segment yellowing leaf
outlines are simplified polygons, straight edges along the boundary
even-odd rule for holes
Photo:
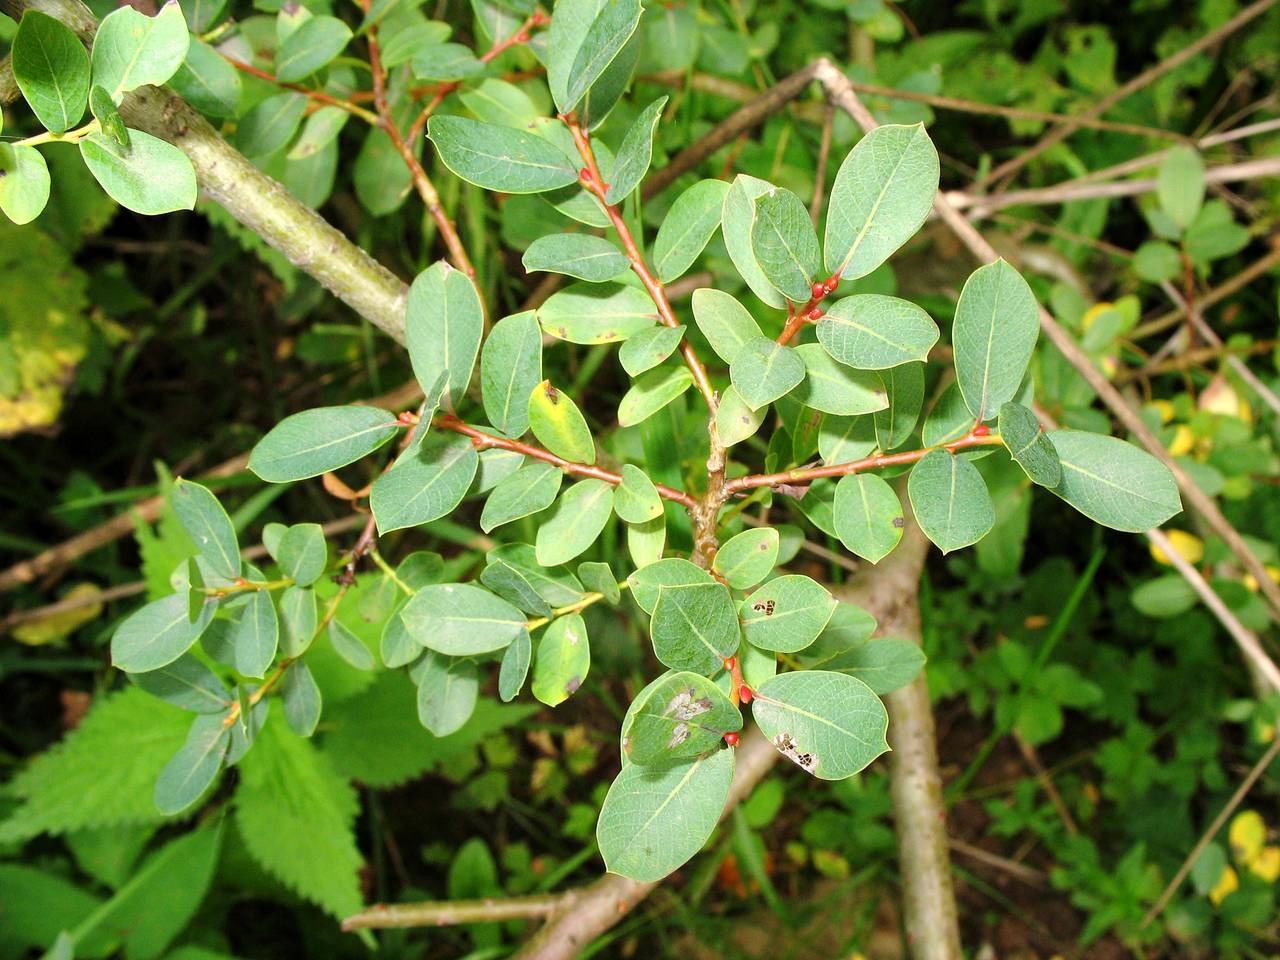
[[[94,602],[86,605],[48,615],[16,627],[13,631],[14,639],[34,647],[64,639],[81,625],[98,617],[102,609],[102,603]],[[95,596],[102,591],[95,584],[84,583],[76,586],[64,596],[61,600],[75,600]]]
[[[1228,866],[1224,870],[1222,875],[1218,882],[1209,894],[1210,900],[1216,905],[1220,905],[1225,898],[1239,887],[1238,877],[1234,869]]]
[[[1248,866],[1251,872],[1268,883],[1275,883],[1280,876],[1280,847],[1274,846],[1265,846]]]
[[[1183,559],[1192,564],[1197,564],[1203,559],[1204,551],[1204,543],[1197,537],[1184,531],[1174,529],[1165,532],[1174,549]],[[1156,562],[1166,566],[1171,565],[1171,560],[1164,550],[1152,544],[1150,551],[1152,557]]]
[[[1191,453],[1195,446],[1196,437],[1192,430],[1186,424],[1180,424],[1175,427],[1173,438],[1167,447],[1171,456],[1181,456]]]
[[[1237,418],[1251,424],[1253,418],[1251,409],[1246,401],[1230,384],[1224,376],[1218,375],[1200,395],[1198,405],[1204,411]]]
[[[1260,814],[1251,810],[1246,810],[1235,816],[1231,823],[1229,831],[1229,842],[1234,857],[1242,866],[1249,866],[1261,852],[1265,842],[1266,826]]]

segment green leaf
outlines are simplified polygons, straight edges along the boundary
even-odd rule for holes
[[[282,573],[300,586],[309,586],[319,579],[327,565],[328,556],[324,533],[318,523],[302,523],[290,526],[282,538],[276,554]]]
[[[683,338],[685,327],[680,325],[675,327],[659,326],[643,331],[632,336],[625,341],[618,354],[619,361],[630,376],[636,377],[660,363],[672,354]]]
[[[552,295],[537,311],[538,320],[546,333],[559,339],[581,344],[598,344],[619,341],[652,327],[658,320],[658,314],[652,301],[644,291],[632,285],[611,282],[603,284],[577,283]]]
[[[810,299],[813,279],[821,265],[821,253],[812,222],[802,201],[791,191],[780,188],[772,188],[753,199],[755,207],[750,239],[752,255],[768,282],[787,299],[795,303],[804,303]]]
[[[1179,228],[1185,230],[1196,218],[1203,204],[1205,192],[1205,174],[1203,161],[1198,151],[1194,147],[1178,145],[1169,149],[1160,163],[1157,174],[1157,196],[1161,208]]]
[[[526,311],[503,318],[495,325],[485,340],[481,354],[481,378],[484,409],[488,420],[505,435],[514,438],[523,435],[528,428],[528,397],[542,378],[542,356],[541,333],[534,311]]]
[[[841,478],[836,486],[834,506],[834,524],[840,540],[849,551],[873,564],[878,562],[895,548],[901,539],[905,524],[902,506],[893,488],[881,477],[871,474],[851,474]]]
[[[622,481],[614,490],[613,507],[619,518],[630,523],[643,523],[662,516],[663,512],[662,502],[655,485],[643,470],[633,464],[625,464],[621,471]]]
[[[940,446],[960,439],[969,434],[974,425],[974,420],[966,405],[958,383],[953,382],[943,392],[926,415],[921,431],[923,446],[928,447]],[[974,455],[978,450],[968,450],[965,455]]]
[[[129,147],[123,147],[108,135],[93,134],[79,142],[81,154],[90,171],[109,196],[128,209],[141,214],[155,215],[194,208],[197,192],[196,177],[191,163],[183,152],[169,143],[137,130],[129,129]],[[133,9],[125,7],[116,12]]]
[[[553,99],[561,114],[572,112],[622,50],[638,26],[641,10],[639,0],[561,0],[555,7],[547,43],[547,78]]]
[[[458,81],[481,71],[484,67],[469,47],[458,43],[443,43],[430,45],[419,49],[412,58],[413,72],[416,79],[435,81]]]
[[[842,162],[831,190],[824,246],[826,268],[830,274],[853,280],[871,273],[918,231],[931,210],[939,182],[939,163],[937,153],[922,124],[909,125],[882,125],[863,137]]]
[[[231,704],[231,693],[218,677],[195,656],[184,655],[171,663],[157,670],[132,674],[130,678],[132,682],[152,695],[182,709],[198,713],[224,713]]]
[[[205,33],[221,19],[227,5],[227,0],[180,0],[180,5],[189,28],[194,33]]]
[[[129,6],[117,8],[103,18],[94,39],[92,51],[92,70],[93,82],[104,87],[118,103],[125,92],[144,85],[162,85],[170,79],[186,58],[190,36],[181,10],[176,0],[169,0],[155,17],[148,17]]]
[[[1134,254],[1133,267],[1136,274],[1142,279],[1152,283],[1158,283],[1164,280],[1170,280],[1178,276],[1183,268],[1180,253],[1170,244],[1160,241],[1149,241],[1140,245]]]
[[[1176,484],[1170,471],[1153,456],[1117,438],[1075,430],[1055,430],[1045,434],[1058,453],[1062,471],[1061,481],[1052,491],[1084,514],[1102,525],[1127,532],[1142,532],[1159,526],[1183,509]]]
[[[732,589],[747,589],[764,579],[772,570],[777,561],[780,539],[778,531],[773,528],[765,527],[743,531],[722,544],[716,553],[712,567]]]
[[[733,385],[746,404],[753,410],[760,409],[790,392],[805,379],[805,363],[796,351],[763,336],[749,341],[738,350],[730,364],[730,375]]]
[[[876,441],[880,449],[886,452],[891,451],[906,442],[914,431],[923,405],[925,384],[924,364],[909,363],[881,371],[880,376],[888,397],[889,407],[875,412],[874,419]]]
[[[740,640],[739,627],[733,601],[727,588],[720,582],[660,586],[650,625],[651,638],[657,659],[672,669],[687,670],[709,676],[723,669],[723,661],[737,651]]]
[[[560,489],[563,475],[558,467],[544,462],[534,462],[522,467],[497,485],[489,496],[480,517],[480,527],[487,534],[500,525],[543,511],[553,503]]]
[[[722,234],[728,254],[738,272],[758,299],[770,306],[784,308],[787,302],[785,297],[769,282],[755,256],[752,245],[753,227],[755,216],[755,199],[776,188],[765,181],[740,173],[734,180],[725,196],[722,214]]]
[[[820,343],[835,360],[860,370],[878,370],[892,368],[915,361],[924,361],[939,337],[939,330],[924,310],[911,302],[894,297],[871,294],[862,294],[839,299],[817,324],[817,335]]]
[[[527,272],[542,271],[558,273],[597,283],[616,279],[630,271],[630,261],[615,245],[603,238],[588,234],[564,233],[540,237],[531,244],[523,256],[522,263]]]
[[[659,764],[701,756],[719,747],[725,732],[741,730],[742,714],[714,682],[696,673],[680,672],[666,675],[650,690],[631,717],[624,741],[623,751],[633,763],[646,765]]]
[[[469,438],[458,434],[429,434],[418,450],[407,453],[375,481],[371,489],[370,506],[382,534],[395,530],[419,525],[449,515],[461,502],[471,485],[479,465],[478,453]]]
[[[636,30],[584,96],[577,109],[579,120],[586,129],[594,130],[604,122],[630,86],[640,54],[642,44],[639,30]],[[594,144],[597,148],[602,141],[598,141]],[[607,176],[605,182],[610,182]]]
[[[862,681],[835,672],[807,670],[780,674],[753,691],[752,712],[757,724],[779,752],[817,778],[831,780],[843,779],[857,773],[888,749],[886,738],[888,715],[878,696]]]
[[[406,311],[406,339],[415,375],[424,391],[430,391],[442,372],[447,375],[446,388],[440,403],[448,410],[453,411],[467,390],[477,358],[484,327],[483,308],[473,281],[464,273],[441,261],[419,275],[410,287]]]
[[[308,100],[304,95],[295,92],[285,91],[268,97],[256,104],[238,121],[236,133],[236,144],[245,155],[252,158],[265,158],[281,150],[290,142],[305,116]]]
[[[508,595],[512,602],[540,616],[550,616],[551,608],[570,605],[581,600],[585,592],[581,584],[571,572],[561,569],[549,569],[537,561],[535,549],[526,543],[508,543],[495,548],[486,554],[486,566],[481,576],[482,583],[501,594]]]
[[[607,563],[592,561],[585,561],[578,566],[578,576],[587,591],[600,593],[607,603],[616,606],[621,602],[621,591],[613,571]]]
[[[401,618],[413,637],[424,647],[451,656],[468,656],[501,650],[510,644],[525,628],[525,616],[515,607],[486,590],[470,584],[436,584],[422,587],[401,611]]]
[[[877,448],[877,439],[874,429],[874,417],[870,415],[851,417],[839,417],[827,414],[823,416],[818,435],[819,452],[824,463],[829,464],[852,462],[866,457]]]
[[[746,308],[730,295],[712,288],[702,288],[694,291],[692,298],[692,305],[697,326],[719,357],[726,363],[732,363],[744,345],[764,338],[761,329]]]
[[[1134,589],[1130,598],[1135,609],[1147,616],[1160,619],[1180,616],[1195,607],[1199,599],[1193,587],[1179,574],[1174,573],[1148,580]]]
[[[314,640],[317,629],[316,597],[313,589],[295,586],[291,586],[282,593],[279,600],[279,612],[282,629],[280,636],[282,652],[287,658],[295,658],[305,653]]]
[[[264,481],[280,483],[310,478],[341,468],[379,448],[396,434],[400,427],[393,413],[377,408],[365,406],[318,407],[292,415],[279,423],[253,448],[248,467]]]
[[[202,485],[180,478],[175,482],[171,499],[174,513],[202,557],[218,575],[228,579],[240,577],[241,561],[236,534],[230,518],[215,496]]]
[[[342,108],[327,106],[318,109],[307,116],[301,132],[289,147],[286,157],[288,161],[300,161],[314,158],[334,142],[353,115]]]
[[[734,750],[724,749],[687,762],[663,766],[627,765],[613,782],[603,805],[597,827],[598,845],[608,871],[639,882],[656,882],[680,867],[700,850],[714,829],[725,804],[733,778]]]
[[[38,120],[51,132],[62,133],[77,125],[83,116],[88,100],[90,81],[89,55],[83,44],[72,30],[54,18],[38,11],[28,9],[23,13],[10,51],[14,80]]]
[[[683,394],[693,383],[692,375],[687,367],[682,365],[660,367],[649,371],[638,377],[618,404],[618,424],[623,427],[633,426],[644,421]]]
[[[802,361],[805,371],[804,381],[795,391],[794,398],[804,405],[823,412],[840,416],[852,416],[871,413],[888,408],[888,397],[879,374],[870,370],[857,370],[834,361],[824,348],[817,344],[803,344],[793,349]]]
[[[556,618],[547,628],[539,642],[533,667],[532,693],[539,701],[554,708],[579,689],[590,668],[590,647],[585,623],[580,615],[575,613]]]
[[[498,681],[499,696],[504,703],[510,702],[518,695],[523,686],[527,676],[531,660],[531,638],[526,630],[518,636],[504,651],[500,666]]]
[[[1015,269],[1002,259],[977,269],[966,281],[957,304],[952,336],[958,384],[968,410],[980,422],[994,418],[1002,405],[1016,397],[1039,334],[1039,318],[1036,300],[1027,283]]]
[[[944,554],[977,542],[990,530],[994,523],[994,507],[982,476],[970,461],[943,450],[934,450],[921,459],[911,471],[908,482],[908,492],[913,512],[923,532]]]
[[[276,79],[284,83],[296,82],[309,76],[329,63],[341,53],[353,36],[351,29],[341,20],[335,17],[322,15],[311,17],[303,22],[285,38],[277,53],[275,64]]]
[[[285,673],[281,689],[285,718],[291,730],[300,737],[309,737],[314,733],[322,712],[322,695],[309,668],[305,662],[293,663]]]
[[[653,247],[653,263],[660,282],[669,283],[683,275],[701,254],[720,225],[725,198],[730,186],[724,180],[708,179],[699,181],[682,192],[672,204],[658,230]]]
[[[761,424],[768,409],[767,406],[754,410],[748,406],[734,387],[730,384],[722,395],[716,413],[716,428],[720,440],[727,448],[754,435]]]
[[[998,422],[999,432],[1010,454],[1032,481],[1052,489],[1061,482],[1062,469],[1054,443],[1045,435],[1034,413],[1020,404],[1009,402],[1000,407]]]
[[[327,628],[330,644],[339,657],[356,670],[371,671],[376,669],[376,662],[368,646],[349,629],[336,619],[331,619]]]
[[[48,203],[50,192],[50,177],[46,162],[38,150],[32,147],[0,143],[0,210],[17,225],[23,225],[31,222],[42,212]]]
[[[682,558],[665,558],[643,567],[632,573],[628,578],[634,598],[645,613],[652,614],[657,603],[660,587],[699,585],[716,583],[709,574],[689,561]]]
[[[570,561],[589,548],[599,535],[610,518],[613,498],[611,486],[603,480],[585,479],[577,482],[561,495],[550,517],[539,527],[535,543],[538,562],[545,566],[555,566]]]
[[[611,181],[608,185],[604,201],[609,204],[617,204],[631,194],[639,185],[648,171],[652,158],[653,138],[664,107],[669,98],[663,96],[652,102],[641,111],[626,132],[617,153]]]
[[[784,575],[769,581],[742,601],[739,612],[743,637],[758,649],[789,653],[802,650],[815,640],[829,622],[837,602],[827,590],[811,578],[800,575]]]
[[[242,83],[238,71],[213,48],[197,39],[193,38],[183,64],[170,80],[171,86],[190,104],[202,113],[215,118],[225,118],[236,115],[242,92]],[[344,119],[351,115],[345,111],[338,110]]]
[[[215,780],[222,767],[232,737],[222,715],[203,714],[194,719],[185,743],[161,771],[155,785],[154,798],[157,809],[164,815],[177,814],[194,804]]]
[[[475,663],[470,660],[442,656],[433,651],[427,651],[422,662],[421,671],[417,676],[418,690],[417,708],[419,720],[423,726],[437,737],[447,736],[460,730],[474,713],[478,696],[479,676]]]
[[[250,857],[301,897],[318,905],[330,916],[341,918],[361,909],[359,872],[363,864],[353,831],[360,804],[355,788],[335,770],[327,757],[318,750],[313,741],[294,736],[286,730],[280,717],[269,718],[252,750],[240,763],[240,783],[234,795],[236,825]]]
[[[194,623],[189,617],[187,596],[184,590],[148,603],[125,619],[116,630],[111,641],[112,663],[118,668],[131,673],[158,669],[174,661],[191,647],[210,623],[216,604],[206,602]]]
[[[94,85],[91,91],[89,101],[91,112],[104,132],[122,147],[127,148],[130,143],[127,129],[114,103],[104,88],[100,86]]]
[[[594,464],[596,457],[594,439],[581,412],[572,399],[545,380],[533,388],[529,396],[527,409],[530,427],[538,440],[547,450],[569,461]]]
[[[575,183],[578,179],[577,169],[567,156],[548,141],[525,131],[455,116],[436,115],[428,123],[428,134],[445,165],[459,177],[482,188],[509,193],[538,193]]]
[[[822,665],[823,669],[854,677],[864,682],[878,695],[882,696],[910,683],[921,670],[925,662],[925,656],[919,645],[908,640],[897,638],[880,638],[859,644],[825,661]]]

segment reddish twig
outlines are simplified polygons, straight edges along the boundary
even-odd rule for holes
[[[331,95],[323,91],[306,87],[300,84],[281,81],[270,73],[222,52],[223,57],[235,68],[244,73],[267,81],[285,89],[296,92],[322,105],[336,107],[359,117],[372,125],[378,125],[379,119],[377,115],[351,102]]]

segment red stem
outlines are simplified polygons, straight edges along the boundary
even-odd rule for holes
[[[615,486],[622,482],[621,475],[597,466],[567,460],[545,449],[521,442],[489,434],[465,423],[455,416],[446,414],[435,418],[433,425],[470,437],[478,449],[494,448],[512,451],[553,464],[569,474],[602,480]],[[696,507],[696,501],[688,493],[660,484],[655,485],[660,496],[690,509]]]

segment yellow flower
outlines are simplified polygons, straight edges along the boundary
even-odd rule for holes
[[[1250,866],[1263,850],[1266,834],[1266,826],[1261,816],[1256,811],[1246,810],[1236,815],[1232,820],[1229,831],[1229,841],[1233,855],[1237,862],[1244,866]]]
[[[1196,438],[1190,427],[1184,424],[1179,424],[1175,428],[1173,437],[1168,446],[1168,450],[1171,456],[1182,456],[1192,452],[1195,446]]]
[[[1275,883],[1280,876],[1280,846],[1265,846],[1249,865],[1250,871],[1268,883]]]
[[[1174,418],[1174,407],[1171,401],[1161,399],[1153,401],[1151,405],[1159,414],[1161,424],[1167,424]]]
[[[1219,905],[1230,894],[1238,889],[1239,883],[1237,875],[1233,868],[1228,865],[1224,870],[1218,882],[1209,894],[1209,898],[1215,905]]]
[[[1199,538],[1182,530],[1173,529],[1165,532],[1174,549],[1183,559],[1192,564],[1199,563],[1204,557],[1204,544]],[[1171,565],[1171,561],[1164,550],[1152,544],[1150,548],[1151,555],[1156,562],[1165,565]]]

